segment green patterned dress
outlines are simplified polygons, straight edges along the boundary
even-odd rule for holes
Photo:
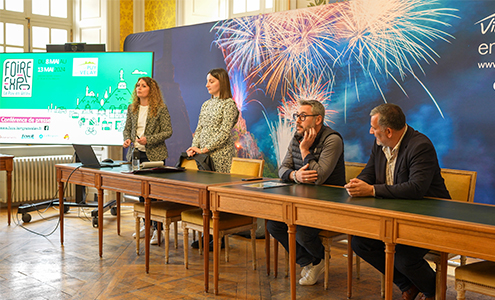
[[[232,160],[235,154],[235,147],[232,132],[232,130],[238,120],[239,112],[235,103],[231,98],[227,99],[221,99],[214,97],[204,102],[201,108],[197,127],[193,136],[192,146],[202,149],[206,147],[208,150],[217,172],[229,173],[230,171]]]

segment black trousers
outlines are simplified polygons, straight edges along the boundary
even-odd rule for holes
[[[299,225],[296,228],[296,263],[303,267],[317,261],[324,259],[324,248],[318,236],[322,229],[318,229]],[[288,232],[287,234],[288,227],[285,223],[276,221],[269,220],[267,223],[267,230],[276,240],[280,242],[287,251],[289,251]]]
[[[405,245],[397,244],[395,248],[394,272],[393,281],[399,288],[402,292],[406,291],[414,284],[420,291],[424,293],[426,297],[431,297],[435,296],[435,273],[427,262],[425,261],[424,256],[430,250]],[[382,241],[366,238],[353,236],[352,241],[352,248],[355,253],[382,273],[385,274],[385,245]]]

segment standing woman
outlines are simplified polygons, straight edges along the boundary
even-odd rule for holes
[[[134,148],[138,148],[140,155],[140,162],[155,161],[165,161],[168,156],[167,148],[164,141],[172,136],[172,128],[170,116],[167,108],[164,103],[162,94],[157,82],[153,79],[149,77],[141,77],[136,84],[132,96],[132,102],[128,107],[126,124],[123,133],[124,142],[122,147],[126,148],[130,147],[127,153],[127,160],[130,162]],[[151,244],[158,243],[157,237],[151,240]],[[140,236],[144,236],[144,225],[140,232]],[[152,223],[156,230],[156,222]],[[153,238],[158,234],[154,231]]]
[[[207,82],[206,87],[212,98],[204,102],[201,108],[197,127],[193,137],[192,146],[186,150],[188,157],[197,154],[209,153],[214,165],[216,171],[220,172],[229,173],[230,171],[232,160],[235,154],[235,149],[233,137],[231,132],[238,120],[239,112],[232,96],[228,74],[223,68],[209,70],[207,77]]]

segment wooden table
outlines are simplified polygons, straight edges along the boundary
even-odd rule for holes
[[[8,224],[10,227],[11,221],[12,198],[12,180],[13,160],[14,156],[12,155],[6,155],[0,154],[0,171],[6,171],[7,175],[7,198],[8,220]]]
[[[392,300],[394,252],[396,244],[405,244],[450,253],[460,254],[495,261],[495,206],[445,200],[432,199],[416,200],[361,198],[351,198],[343,188],[327,186],[315,186],[302,184],[266,189],[254,189],[238,185],[218,186],[209,188],[215,240],[218,236],[218,220],[219,212],[227,212],[284,222],[288,225],[289,243],[290,249],[295,249],[296,242],[295,238],[296,224],[381,240],[385,243],[386,261],[386,274],[385,299]],[[295,251],[290,251],[290,274],[291,298],[296,300],[296,259]],[[219,247],[215,242],[213,255],[214,261],[214,291],[218,294],[218,255]],[[445,293],[439,297],[445,300]]]
[[[139,195],[145,197],[145,227],[150,228],[151,199],[164,200],[203,208],[203,226],[204,232],[209,232],[210,207],[207,189],[212,186],[234,183],[240,183],[242,178],[247,177],[242,175],[227,174],[203,171],[189,170],[181,172],[159,173],[142,173],[138,174],[121,173],[130,171],[130,165],[123,165],[119,167],[95,169],[89,168],[80,168],[80,163],[71,164],[56,164],[57,174],[57,180],[59,184],[60,222],[61,243],[63,244],[64,229],[63,222],[64,217],[63,196],[64,182],[97,188],[98,194],[98,219],[99,241],[99,254],[102,258],[103,250],[103,190],[112,190],[117,192],[117,233],[120,234],[120,205],[121,193]],[[145,248],[146,272],[149,273],[150,233],[147,229],[145,236]],[[205,291],[208,292],[209,268],[209,251],[204,251]],[[204,234],[204,245],[209,245],[209,234]]]

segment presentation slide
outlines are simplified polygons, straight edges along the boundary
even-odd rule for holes
[[[153,65],[153,52],[65,52],[63,53],[0,53],[0,59],[2,74],[2,91],[0,101],[0,143],[33,144],[68,144],[119,145],[123,143],[122,133],[125,123],[128,105],[131,101],[132,93],[138,78],[146,76],[152,77]]]

